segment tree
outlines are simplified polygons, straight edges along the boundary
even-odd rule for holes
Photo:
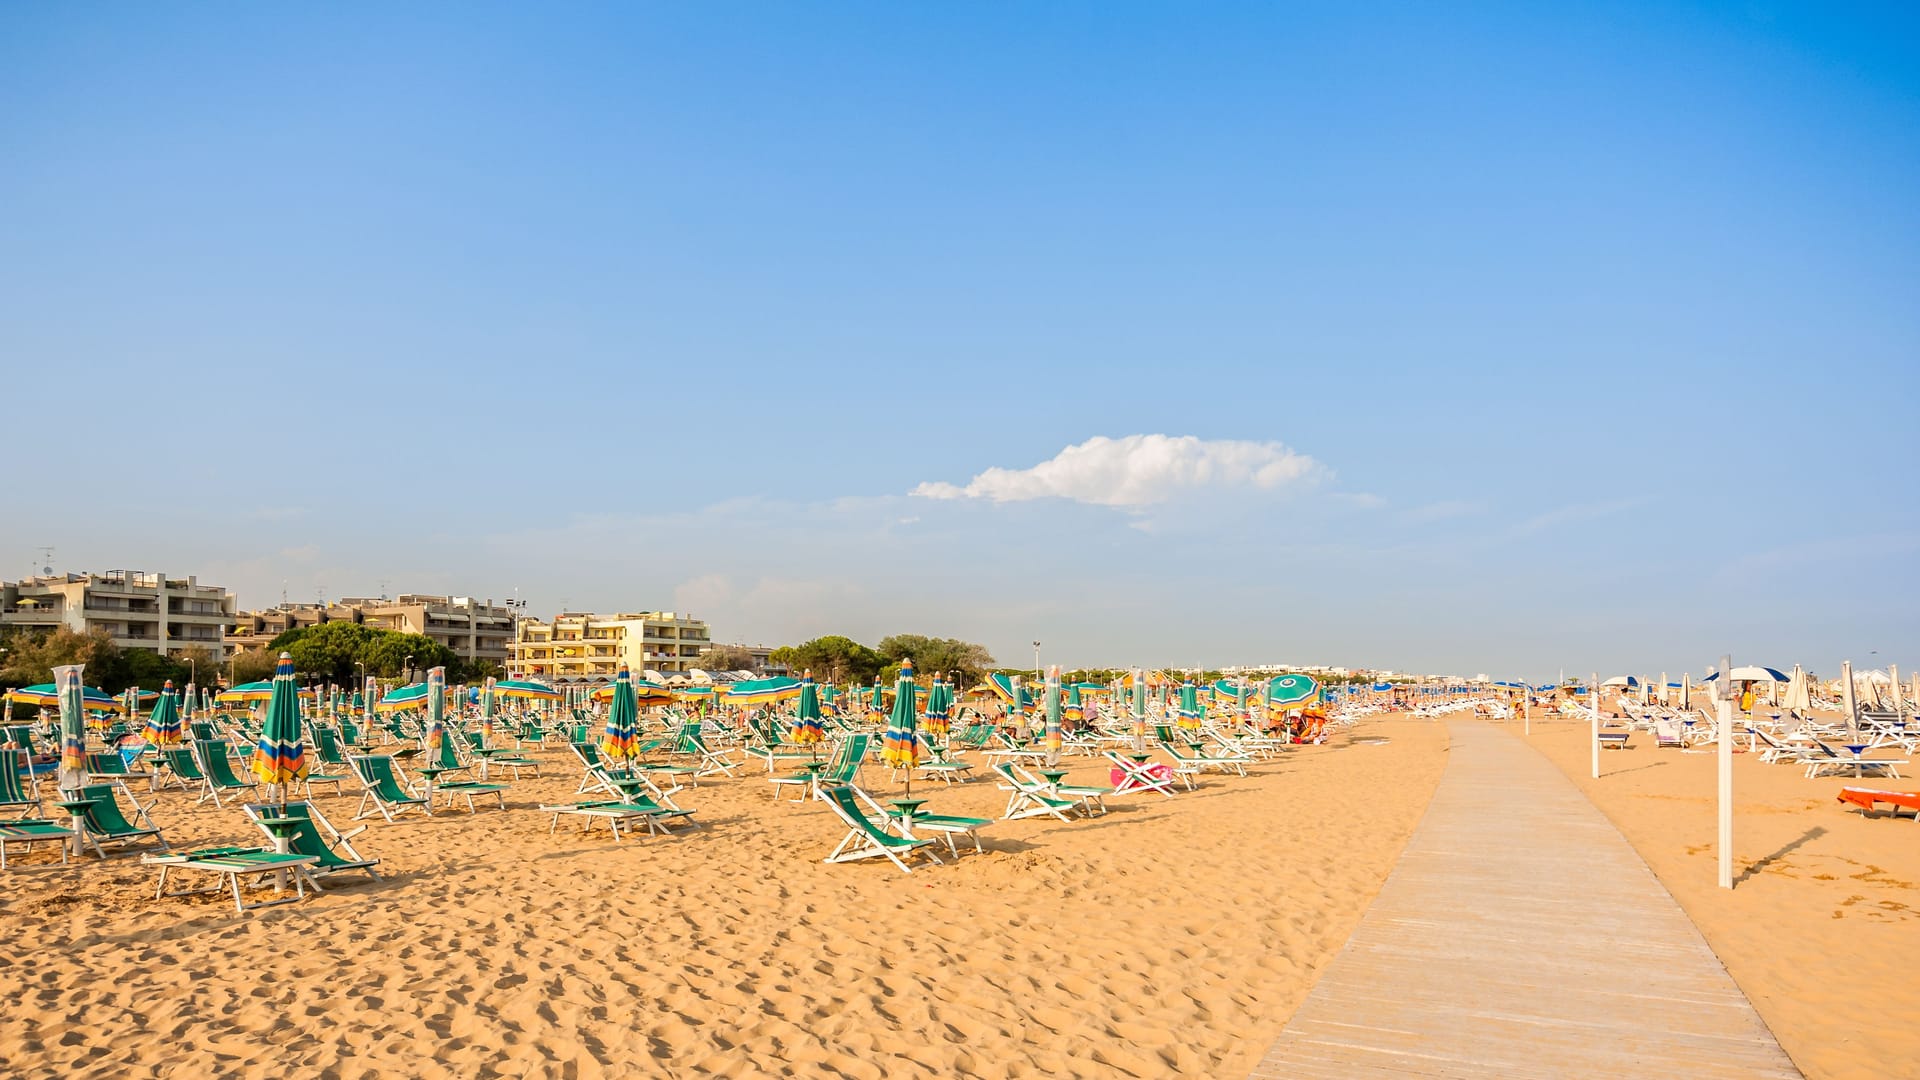
[[[829,680],[867,682],[879,673],[885,662],[875,651],[845,636],[829,635],[793,646],[787,646],[771,651],[770,662],[783,665],[796,674],[810,669],[818,679]]]
[[[364,660],[370,644],[383,632],[347,621],[334,621],[303,630],[291,642],[288,651],[298,672],[338,683],[351,684],[356,677],[356,663]]]
[[[706,649],[696,658],[695,667],[708,671],[724,671],[751,670],[755,665],[753,655],[746,647],[739,645],[713,645]]]
[[[895,663],[910,657],[917,671],[927,674],[944,671],[956,681],[964,684],[976,681],[992,668],[994,659],[984,646],[956,639],[938,638],[912,634],[899,634],[882,639],[876,651],[882,659]]]
[[[53,682],[53,666],[79,663],[87,666],[83,676],[89,684],[117,692],[125,687],[124,683],[110,687],[106,684],[117,676],[121,650],[114,644],[110,634],[103,629],[83,634],[64,626],[45,631],[29,630],[9,635],[6,641],[5,668],[0,670],[0,682],[10,686],[34,685]]]
[[[231,676],[235,684],[271,679],[275,674],[278,654],[264,649],[245,649],[235,653],[231,660]]]
[[[451,649],[422,635],[376,630],[376,635],[359,657],[373,673],[386,677],[417,675],[421,672],[436,666],[453,667],[459,658]]]

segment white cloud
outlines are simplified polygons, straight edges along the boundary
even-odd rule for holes
[[[1317,481],[1329,472],[1322,464],[1279,443],[1236,440],[1204,440],[1191,435],[1139,434],[1116,438],[1100,436],[1066,448],[1049,460],[1026,469],[989,468],[962,486],[944,482],[922,482],[909,494],[934,499],[986,498],[998,503],[1058,497],[1096,505],[1133,508],[1164,502],[1183,492],[1206,488],[1271,490]]]

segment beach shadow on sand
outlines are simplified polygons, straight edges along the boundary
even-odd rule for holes
[[[1797,838],[1750,864],[1734,881],[1736,886],[1763,872],[1779,860],[1811,841],[1826,835],[1828,831],[1824,826],[1814,826]]]

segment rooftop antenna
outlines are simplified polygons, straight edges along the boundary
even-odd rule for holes
[[[52,546],[43,546],[35,549],[41,556],[42,567],[40,572],[44,576],[49,576],[53,573],[52,562],[55,550]]]
[[[378,582],[379,594],[381,600],[387,600],[387,593],[391,579],[381,578]]]
[[[288,602],[287,587],[287,580],[283,578],[282,587],[282,607],[286,606]]]

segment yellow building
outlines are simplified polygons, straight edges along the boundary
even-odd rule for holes
[[[549,622],[536,619],[521,619],[509,650],[511,657],[507,667],[512,674],[552,681],[600,681],[613,677],[623,659],[638,676],[663,679],[694,669],[697,657],[712,644],[707,623],[678,613],[657,611],[606,615],[564,612]]]

